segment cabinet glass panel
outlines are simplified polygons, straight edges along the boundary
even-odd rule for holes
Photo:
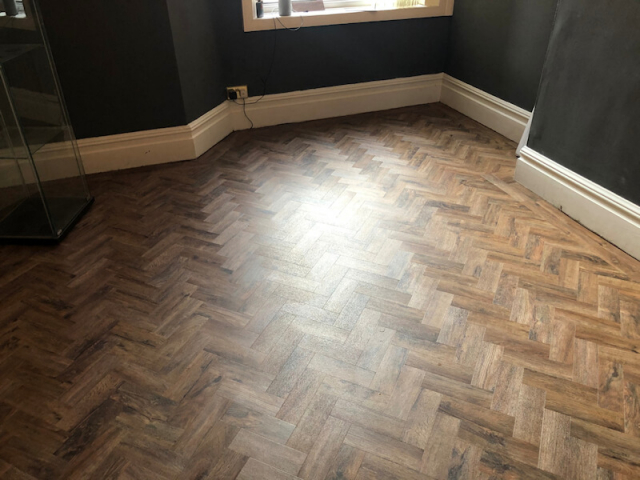
[[[17,2],[17,15],[0,21],[0,74],[2,85],[0,96],[0,214],[0,238],[12,240],[59,240],[91,203],[92,199],[89,193],[76,141],[68,116],[47,41],[35,1]]]

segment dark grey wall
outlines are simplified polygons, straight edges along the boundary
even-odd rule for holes
[[[640,2],[636,0],[560,0],[556,23],[551,39],[528,145],[553,160],[635,203],[640,205],[640,158],[638,146],[640,139]]]
[[[278,93],[322,87],[443,72],[445,63],[451,17],[434,18],[303,28],[295,32],[278,30],[276,59],[266,93]],[[249,95],[262,95],[263,87],[262,79],[266,76],[271,59],[275,32],[271,31],[244,33],[243,26],[241,2],[225,0],[216,4],[216,30],[219,34],[219,43],[226,85],[249,84]]]
[[[44,17],[73,125],[79,138],[91,137],[181,125],[193,120],[222,102],[226,98],[225,85],[248,84],[250,95],[261,95],[271,62],[275,35],[273,31],[245,33],[243,29],[241,2],[237,0],[214,1],[210,0],[111,0],[107,2],[96,0],[41,0]],[[444,17],[323,27],[305,28],[297,32],[278,31],[275,62],[267,88],[267,94],[441,72],[445,65],[451,17]]]
[[[166,2],[162,0],[40,0],[47,31],[73,125],[78,137],[83,138],[181,125],[186,121]]]
[[[214,26],[220,2],[209,0],[167,0],[168,7],[181,86],[187,120],[189,122],[199,117],[225,100],[226,94],[216,33]]]
[[[452,19],[451,38],[446,73],[489,93],[528,110],[533,108],[554,18],[557,0],[456,0]]]

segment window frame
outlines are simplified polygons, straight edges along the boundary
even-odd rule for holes
[[[275,25],[276,29],[320,26],[398,20],[404,19],[449,16],[453,15],[454,0],[441,0],[438,6],[426,6],[379,10],[354,10],[346,8],[331,8],[327,10],[301,13],[295,13],[289,17],[277,17],[279,21],[275,21],[275,16],[266,14],[263,18],[256,18],[255,9],[256,0],[240,0],[242,4],[244,27],[245,32],[273,30]]]
[[[329,9],[334,8],[343,8],[345,7],[338,4],[347,4],[347,8],[356,7],[361,7],[370,6],[373,0],[324,0],[325,8]],[[262,0],[267,5],[277,4],[279,0]]]

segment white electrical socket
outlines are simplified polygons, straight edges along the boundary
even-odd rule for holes
[[[227,87],[227,95],[229,99],[233,99],[232,98],[230,94],[231,92],[235,92],[236,96],[236,98],[240,99],[241,98],[248,98],[248,88],[246,85],[242,86]]]

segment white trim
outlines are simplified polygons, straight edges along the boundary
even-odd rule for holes
[[[191,136],[194,146],[194,159],[203,154],[222,140],[227,136],[234,131],[231,119],[230,102],[225,102],[189,124],[191,132]]]
[[[519,107],[445,74],[443,80],[441,102],[512,140],[518,142],[521,138],[532,113]]]
[[[321,119],[430,103],[439,102],[443,74],[428,75],[330,87],[270,95],[265,96],[259,103],[252,104],[258,98],[247,98],[246,112],[253,122],[255,127],[259,127]],[[234,130],[247,129],[250,125],[244,116],[241,105],[231,103]]]
[[[95,173],[186,160],[195,159],[232,132],[228,103],[225,102],[186,126],[174,127],[79,140],[78,144],[86,173]]]
[[[94,173],[138,167],[148,165],[166,163],[194,158],[195,152],[190,130],[188,126],[177,127],[137,132],[79,140],[78,144],[85,168],[86,173]]]
[[[588,228],[636,258],[640,259],[640,207],[544,156],[528,147],[524,147],[521,152],[521,158],[517,161],[515,180]]]
[[[423,18],[453,15],[454,0],[427,0],[427,6],[379,10],[362,8],[355,11],[349,11],[349,9],[333,9],[295,14],[289,17],[277,17],[281,22],[276,22],[273,15],[266,15],[262,18],[256,18],[255,0],[226,0],[230,1],[242,1],[244,32],[271,30],[275,28],[289,28],[321,26],[384,21],[397,20],[413,18]]]
[[[440,73],[436,74],[314,89],[266,96],[256,103],[259,97],[247,98],[246,111],[256,127],[293,123],[437,102],[441,101],[503,134],[522,130],[528,119],[528,112]],[[86,172],[93,173],[194,159],[201,155],[233,131],[248,129],[250,125],[244,116],[241,105],[227,101],[187,125],[176,127],[79,140],[79,146]],[[47,155],[56,156],[56,146],[47,146]],[[459,89],[466,93],[458,94]]]
[[[241,105],[227,101],[186,126],[175,127],[78,140],[78,144],[86,173],[94,173],[194,159],[203,154],[233,131],[247,129],[251,126],[244,116]],[[436,102],[439,101],[443,74],[421,76],[330,87],[265,96],[256,104],[257,97],[248,98],[246,109],[255,126],[260,127],[334,117]],[[56,146],[47,146],[47,155],[56,156]]]

